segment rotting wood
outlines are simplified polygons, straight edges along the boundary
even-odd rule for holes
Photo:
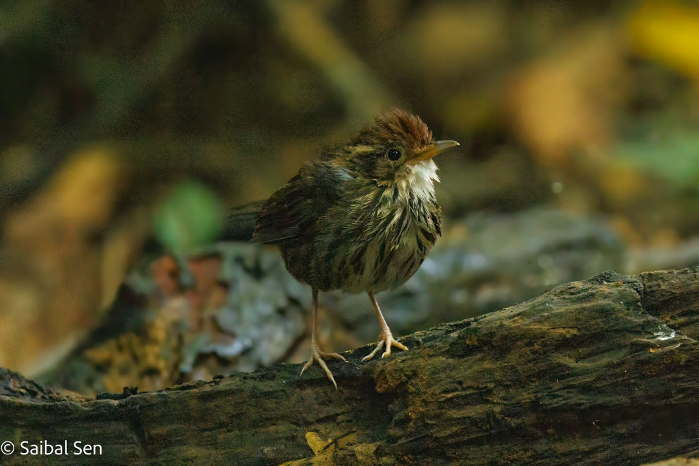
[[[638,464],[680,456],[696,456],[699,446],[699,268],[624,276],[608,272],[586,281],[567,283],[524,303],[472,319],[446,324],[402,338],[412,350],[381,360],[360,364],[370,345],[348,353],[349,364],[332,363],[340,388],[336,392],[318,369],[298,377],[298,365],[279,365],[263,370],[118,399],[76,400],[39,386],[11,372],[0,372],[0,441],[78,441],[103,445],[102,462],[122,464],[158,463],[275,464],[291,461],[305,465],[312,457],[317,464]],[[43,457],[41,463],[76,463],[75,456]],[[18,454],[4,458],[10,464],[29,461]]]

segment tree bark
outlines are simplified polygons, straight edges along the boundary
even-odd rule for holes
[[[699,453],[699,268],[625,276],[607,272],[588,281],[567,283],[527,302],[472,319],[446,324],[402,338],[411,349],[382,360],[360,363],[370,345],[348,353],[349,363],[331,362],[340,390],[334,390],[317,366],[298,377],[299,365],[284,365],[154,392],[126,395],[121,399],[82,400],[44,388],[11,372],[0,372],[0,442],[9,440],[16,444],[16,454],[2,458],[9,463],[76,463],[86,459],[70,455],[37,458],[19,455],[20,441],[79,442],[102,445],[102,455],[89,461],[122,464],[276,464],[286,462],[324,464],[637,464]]]

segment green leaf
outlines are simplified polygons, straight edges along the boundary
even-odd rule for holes
[[[179,253],[190,251],[215,240],[222,230],[225,210],[220,200],[213,191],[201,183],[193,180],[189,180],[180,183],[173,189],[160,206],[154,218],[154,226],[156,237],[168,250]]]
[[[678,188],[684,189],[686,188],[695,189],[699,188],[699,134],[687,131],[675,131],[664,135],[660,138],[646,139],[626,142],[620,146],[618,151],[622,157],[644,170],[651,172],[665,179]]]

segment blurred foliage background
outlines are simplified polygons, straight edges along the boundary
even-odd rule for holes
[[[30,0],[0,4],[0,341],[0,365],[88,393],[136,385],[147,389],[233,370],[247,370],[280,361],[300,361],[306,352],[305,318],[311,294],[287,275],[275,251],[251,245],[215,243],[227,207],[265,198],[326,145],[339,143],[383,110],[399,105],[422,115],[438,137],[461,140],[463,151],[440,158],[440,198],[448,217],[447,236],[411,282],[381,298],[398,332],[407,332],[441,321],[475,315],[528,298],[560,282],[584,278],[608,268],[629,272],[699,263],[699,4],[689,1],[484,1],[371,0],[120,2]],[[331,295],[325,298],[327,328],[341,351],[376,337],[364,297]]]

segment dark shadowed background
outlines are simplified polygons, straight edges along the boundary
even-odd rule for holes
[[[585,278],[609,268],[627,272],[699,264],[699,5],[689,1],[434,1],[384,0],[108,2],[34,0],[2,4],[0,15],[0,365],[79,391],[119,391],[127,384],[150,390],[177,382],[303,358],[307,347],[304,323],[311,293],[288,276],[275,250],[246,244],[215,243],[228,207],[267,197],[325,145],[339,143],[382,111],[398,105],[422,115],[437,137],[461,140],[462,148],[440,158],[439,196],[448,217],[445,239],[406,286],[380,297],[396,334],[498,309],[530,297],[561,282]],[[330,294],[324,298],[324,338],[341,350],[372,341],[377,333],[365,297]]]

